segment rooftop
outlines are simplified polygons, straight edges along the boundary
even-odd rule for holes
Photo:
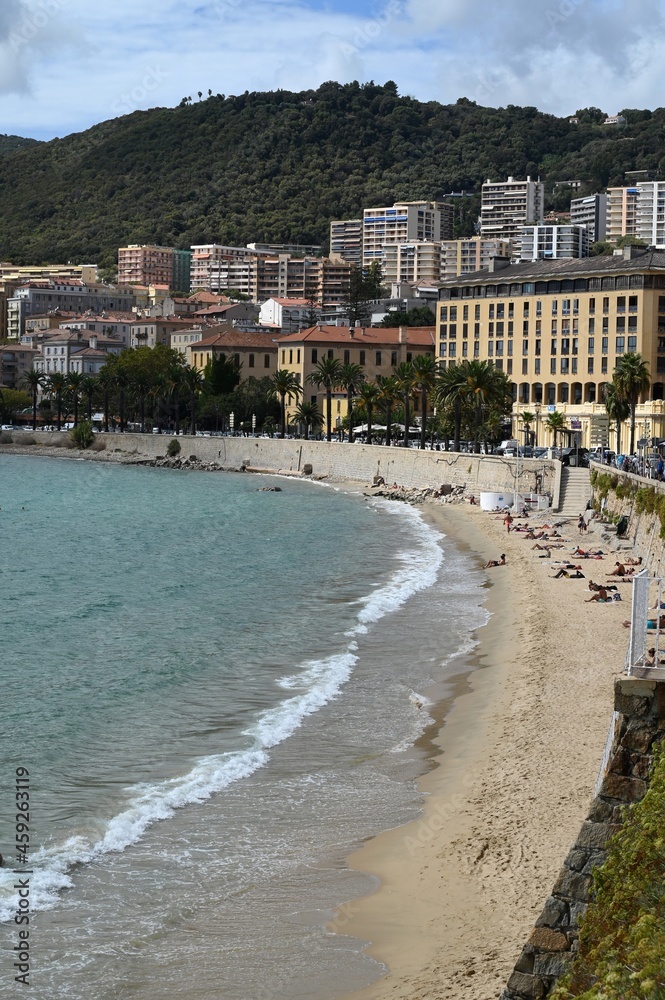
[[[279,345],[301,343],[305,342],[315,344],[357,344],[361,346],[377,347],[382,346],[392,347],[400,344],[400,330],[406,335],[406,345],[414,347],[433,347],[435,343],[435,331],[433,327],[420,328],[412,327],[392,328],[374,327],[356,328],[329,326],[314,326],[306,330],[276,339]]]
[[[277,342],[270,334],[250,333],[227,327],[201,340],[190,345],[193,350],[204,348],[224,347],[231,348],[256,348],[265,350],[276,348]]]
[[[632,255],[600,256],[577,259],[550,259],[514,264],[492,271],[485,269],[450,279],[442,283],[442,287],[448,287],[478,283],[498,284],[508,282],[517,282],[565,278],[578,278],[611,274],[639,273],[665,270],[665,251],[652,249],[640,252],[633,249]]]

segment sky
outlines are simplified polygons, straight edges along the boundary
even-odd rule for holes
[[[185,95],[197,100],[197,91],[230,94],[261,90],[314,88],[326,81],[396,81],[400,94],[449,104],[464,96],[485,106],[530,105],[557,115],[571,115],[576,109],[595,105],[610,114],[626,108],[660,107],[660,69],[665,60],[665,0],[326,0],[101,0],[0,0],[0,132],[44,139],[65,135],[139,109],[176,105]]]

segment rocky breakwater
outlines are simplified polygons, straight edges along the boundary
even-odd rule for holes
[[[618,677],[615,682],[615,712],[612,725],[610,752],[587,817],[565,861],[559,876],[499,1000],[540,1000],[548,995],[559,977],[565,973],[578,951],[580,922],[592,897],[592,872],[604,864],[608,842],[623,822],[626,809],[643,798],[647,790],[656,747],[665,737],[665,670],[640,670],[637,675]]]
[[[442,486],[438,488],[408,488],[400,486],[384,487],[373,487],[370,493],[365,493],[366,496],[379,497],[386,499],[408,503],[414,505],[419,505],[433,501],[443,503],[459,503],[465,501],[465,486]]]

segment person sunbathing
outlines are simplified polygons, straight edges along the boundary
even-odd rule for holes
[[[489,560],[483,568],[485,569],[493,567],[501,566],[505,565],[506,561],[505,554],[502,554],[499,560]]]
[[[630,566],[642,566],[642,558],[641,556],[636,559],[632,557],[626,560],[625,561],[625,565]]]
[[[570,579],[575,579],[584,578],[584,574],[580,571],[582,567],[573,567],[574,571],[570,571],[563,567],[554,575],[549,578],[556,579],[563,577]]]
[[[614,570],[608,573],[609,576],[615,576],[622,577],[626,575],[626,570],[624,565],[619,562],[616,562]]]
[[[573,550],[573,554],[579,557],[586,558],[593,558],[600,559],[604,554],[603,550],[592,551],[590,550],[586,551],[578,547]]]
[[[597,592],[593,594],[590,598],[585,601],[585,603],[596,602],[602,603],[605,602],[611,602],[612,598],[609,597],[606,589],[601,587]]]
[[[589,580],[588,587],[589,590],[598,592],[602,589],[608,591],[617,591],[617,585],[599,585],[595,583],[591,580]]]

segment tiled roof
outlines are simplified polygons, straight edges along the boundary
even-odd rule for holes
[[[447,287],[479,282],[493,284],[566,278],[583,278],[608,274],[639,273],[651,270],[665,270],[665,251],[649,250],[629,260],[622,255],[600,256],[577,259],[563,259],[543,260],[513,264],[492,272],[485,269],[449,279],[442,283],[442,287]]]
[[[233,348],[256,348],[265,350],[276,349],[277,343],[270,334],[248,333],[231,328],[209,336],[204,339],[189,345],[192,350],[220,347]]]
[[[360,346],[378,347],[383,346],[389,347],[398,346],[400,342],[400,328],[387,328],[377,327],[355,328],[351,331],[349,327],[315,326],[306,330],[276,339],[279,345],[301,343],[305,342],[315,344],[356,344]],[[422,328],[408,327],[403,329],[406,335],[406,345],[414,347],[435,347],[435,328]]]

